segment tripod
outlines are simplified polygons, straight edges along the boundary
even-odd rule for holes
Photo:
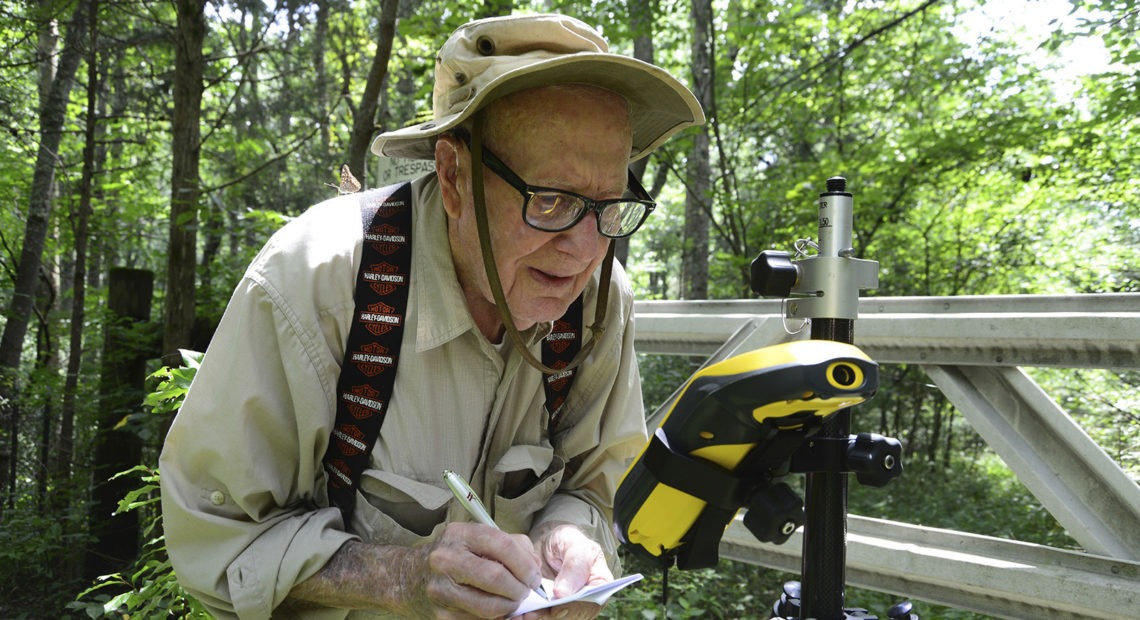
[[[853,471],[862,485],[882,486],[901,473],[901,448],[897,440],[867,433],[850,436],[851,409],[842,409],[828,419],[816,435],[802,445],[792,457],[790,471],[806,474],[802,571],[802,582],[787,582],[780,598],[773,606],[773,614],[778,618],[828,620],[877,618],[862,609],[845,607],[845,580],[848,473]],[[826,192],[820,194],[818,254],[793,263],[787,252],[764,251],[752,262],[751,289],[764,296],[786,298],[786,318],[811,319],[811,339],[853,343],[859,291],[878,287],[878,262],[853,258],[853,199],[842,176],[827,179]],[[908,601],[894,606],[886,613],[891,620],[919,620]]]
[[[776,618],[830,620],[875,619],[864,610],[844,608],[847,491],[848,473],[854,473],[861,484],[881,487],[901,473],[901,446],[897,440],[870,433],[850,434],[850,408],[873,396],[878,386],[878,365],[852,344],[859,290],[877,287],[877,262],[851,258],[852,200],[843,178],[832,178],[820,200],[818,255],[794,262],[786,252],[765,251],[752,264],[751,283],[755,292],[787,299],[787,318],[812,319],[811,339],[786,342],[740,354],[698,370],[679,391],[665,417],[618,486],[614,500],[614,530],[623,544],[638,554],[660,559],[666,569],[674,563],[682,570],[715,566],[722,533],[741,508],[747,510],[742,523],[759,541],[784,544],[800,526],[804,526],[803,582],[789,582],[772,610]],[[806,474],[806,504],[782,479],[790,473]],[[917,620],[908,602],[891,608],[891,620]]]

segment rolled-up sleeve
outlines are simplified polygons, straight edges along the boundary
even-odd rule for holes
[[[246,276],[234,294],[182,408],[169,431],[160,460],[162,503],[167,548],[180,584],[219,617],[268,618],[296,584],[317,572],[352,535],[345,533],[338,510],[325,507],[320,466],[334,415],[335,368],[320,335],[302,331],[288,308],[277,303],[273,289]]]

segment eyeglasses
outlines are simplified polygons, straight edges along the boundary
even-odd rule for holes
[[[612,238],[627,237],[637,230],[657,205],[637,180],[631,170],[628,174],[627,189],[633,197],[599,200],[595,200],[579,194],[558,189],[529,185],[484,146],[482,150],[484,164],[523,196],[522,210],[524,221],[533,228],[547,232],[559,232],[575,227],[590,210],[597,214],[597,228],[600,234]],[[464,130],[455,130],[455,135],[470,147],[470,136]]]

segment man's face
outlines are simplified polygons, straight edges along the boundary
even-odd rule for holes
[[[485,145],[529,185],[569,191],[595,199],[620,198],[626,187],[631,135],[626,101],[609,92],[588,87],[548,87],[515,94],[491,106],[487,114]],[[504,293],[518,329],[559,318],[584,288],[605,254],[610,240],[598,233],[596,216],[592,211],[570,229],[553,234],[530,227],[522,217],[523,196],[493,172],[484,168],[484,184],[492,247]],[[448,206],[450,242],[457,273],[469,307],[479,326],[494,340],[498,340],[487,325],[501,325],[483,265],[470,189],[470,161],[467,149],[460,149],[458,184],[462,187],[455,205]]]

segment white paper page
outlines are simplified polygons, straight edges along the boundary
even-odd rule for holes
[[[559,599],[551,600],[542,599],[536,592],[531,592],[515,611],[513,616],[518,616],[533,611],[553,607],[572,602],[584,601],[602,605],[615,593],[630,584],[642,579],[642,574],[636,573],[607,583],[586,587],[574,594]],[[546,592],[553,592],[553,582],[548,579],[543,579],[543,587]]]

